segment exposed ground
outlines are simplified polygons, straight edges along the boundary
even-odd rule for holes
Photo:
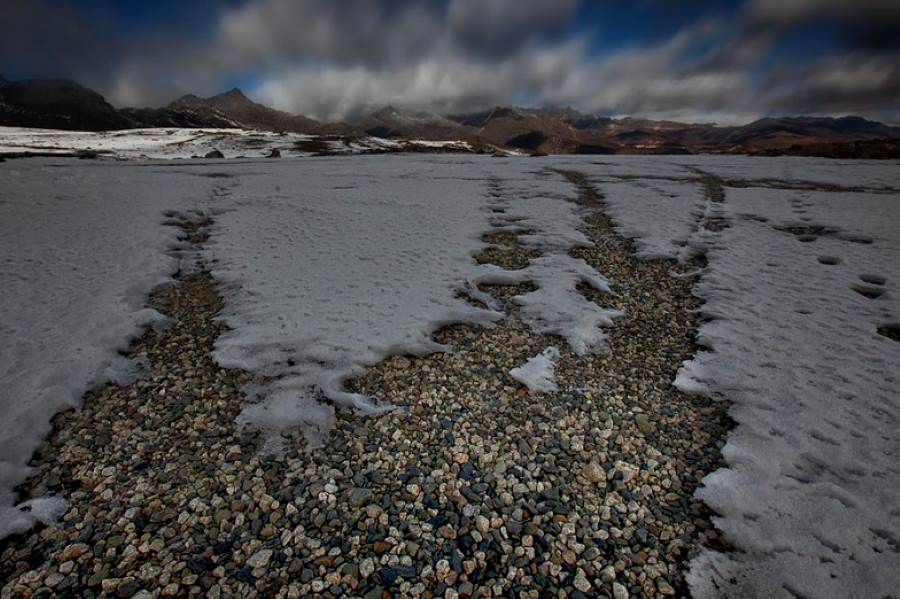
[[[685,595],[683,568],[702,543],[719,543],[707,509],[691,497],[701,477],[717,467],[728,421],[724,404],[678,393],[670,385],[678,366],[695,352],[692,278],[672,276],[674,262],[634,259],[629,242],[614,235],[597,194],[578,173],[567,173],[582,204],[598,207],[586,226],[595,246],[576,253],[613,281],[615,296],[584,290],[593,301],[627,312],[608,333],[611,353],[578,357],[558,339],[534,334],[518,319],[512,298],[522,287],[488,288],[512,316],[491,329],[456,325],[437,332],[437,341],[454,345],[454,353],[390,358],[350,383],[352,389],[389,399],[399,409],[383,416],[363,418],[341,409],[327,446],[308,452],[299,434],[289,440],[284,456],[262,456],[254,452],[259,440],[236,431],[234,420],[245,400],[246,373],[217,368],[208,354],[223,326],[214,318],[222,303],[212,278],[202,269],[155,293],[150,303],[174,318],[174,325],[159,334],[149,330],[130,353],[150,360],[152,376],[125,386],[107,385],[86,395],[83,408],[56,416],[53,433],[33,458],[41,473],[21,488],[23,497],[62,494],[73,503],[60,526],[42,527],[0,545],[0,597],[309,596],[608,596],[617,598]],[[560,392],[531,395],[507,374],[551,344],[562,349],[557,371]],[[509,234],[493,234],[494,247],[479,260],[519,269],[535,256]],[[197,247],[206,242],[202,214],[173,219]]]

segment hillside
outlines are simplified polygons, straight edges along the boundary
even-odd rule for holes
[[[721,127],[708,124],[692,124],[631,118],[614,119],[599,115],[586,115],[570,109],[525,109],[497,107],[490,111],[450,116],[461,127],[476,128],[476,136],[491,142],[533,152],[590,154],[595,153],[750,153],[765,150],[773,151],[812,144],[846,143],[900,138],[900,129],[857,117],[830,118],[806,117],[764,118],[746,125]]]
[[[397,137],[414,138],[430,140],[461,139],[471,139],[478,133],[475,129],[461,124],[447,118],[428,112],[404,110],[389,106],[368,115],[356,128],[366,134],[385,138]]]
[[[313,133],[319,129],[320,124],[312,119],[273,109],[253,101],[246,97],[241,90],[235,88],[227,92],[207,98],[201,98],[194,95],[186,95],[172,102],[167,108],[180,113],[194,114],[208,119],[217,118],[229,122],[231,126],[300,133]]]
[[[103,96],[72,81],[52,79],[36,79],[10,82],[3,79],[0,83],[0,125],[10,126],[86,130],[103,130],[127,128],[132,126],[129,120],[104,99]]]

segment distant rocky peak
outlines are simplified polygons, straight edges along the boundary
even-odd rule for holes
[[[421,120],[426,119],[432,120],[442,118],[437,115],[426,111],[420,111],[409,109],[401,108],[391,105],[389,105],[377,111],[372,115],[381,118],[390,118],[413,119]]]
[[[215,97],[224,100],[239,101],[245,101],[249,102],[249,99],[239,88],[236,87]]]
[[[392,105],[388,105],[372,113],[372,116],[380,118],[390,117],[394,117],[399,115],[399,111]]]
[[[188,106],[197,105],[203,103],[203,99],[193,94],[186,94],[169,103],[168,107],[183,106]]]
[[[496,106],[491,113],[488,119],[511,118],[516,120],[520,120],[524,118],[523,114],[514,108],[510,107]]]

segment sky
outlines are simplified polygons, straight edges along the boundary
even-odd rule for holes
[[[238,86],[251,98],[283,110],[323,120],[353,120],[386,105],[445,114],[481,110],[497,105],[566,106],[590,113],[731,124],[771,115],[861,115],[892,123],[900,122],[900,0],[504,0],[92,0],[1,0],[0,74],[8,79],[41,77],[70,78],[98,91],[116,106],[161,106],[186,93],[210,95]]]

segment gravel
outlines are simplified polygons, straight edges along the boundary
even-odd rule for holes
[[[348,384],[354,390],[386,398],[401,408],[379,417],[361,417],[340,409],[326,449],[308,454],[301,434],[286,434],[285,454],[259,454],[259,439],[236,431],[234,420],[246,400],[241,389],[252,381],[246,373],[217,368],[209,353],[223,326],[214,317],[222,305],[213,280],[203,269],[154,294],[153,305],[173,317],[175,323],[163,332],[148,331],[130,353],[151,363],[152,376],[125,386],[107,385],[87,394],[83,408],[56,416],[53,433],[33,458],[40,473],[20,489],[24,498],[61,493],[72,505],[59,524],[7,539],[0,547],[0,597],[190,597],[421,596],[426,597],[563,596],[637,597],[684,596],[684,564],[704,543],[722,545],[705,506],[692,498],[702,476],[718,467],[728,421],[725,404],[680,394],[670,384],[679,365],[696,351],[692,278],[671,275],[699,265],[635,259],[629,242],[614,235],[602,208],[602,197],[576,173],[565,173],[579,192],[575,201],[597,208],[584,225],[596,246],[573,251],[613,281],[615,296],[584,289],[590,299],[626,313],[608,333],[611,352],[577,357],[557,338],[533,334],[517,317],[512,297],[528,285],[485,287],[512,315],[491,329],[452,325],[435,334],[437,342],[454,345],[454,353],[390,358]],[[533,395],[509,376],[508,371],[550,346],[562,347],[556,369],[558,391]],[[507,233],[487,237],[493,245],[478,260],[520,269],[537,255]],[[198,250],[207,241],[185,220],[179,224]]]

